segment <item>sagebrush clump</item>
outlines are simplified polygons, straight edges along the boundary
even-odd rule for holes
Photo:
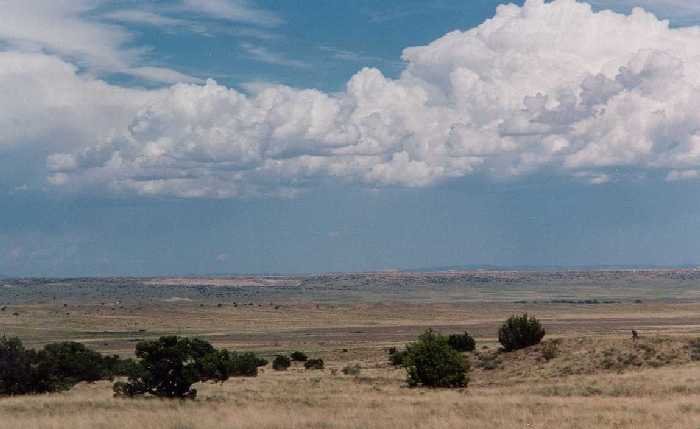
[[[274,358],[272,365],[273,369],[279,371],[287,370],[291,365],[291,360],[288,356],[280,355],[279,355]]]
[[[315,370],[320,370],[324,369],[324,363],[323,359],[318,358],[320,359],[310,359],[305,362],[304,366],[306,369]]]
[[[208,341],[175,336],[164,336],[157,340],[140,342],[136,346],[135,356],[139,359],[131,369],[126,382],[118,382],[114,384],[115,395],[129,397],[148,394],[166,398],[194,398],[198,392],[192,386],[196,382],[211,381],[223,382],[230,377],[248,377],[257,375],[260,360],[253,352],[239,353],[215,349]]]
[[[449,345],[454,349],[461,352],[471,352],[475,350],[476,343],[473,337],[466,332],[463,334],[455,334],[449,335],[448,340]]]
[[[118,375],[123,375],[129,362],[120,359],[116,356],[105,356],[88,348],[84,344],[73,342],[64,342],[49,344],[40,350],[26,349],[20,339],[15,337],[10,338],[2,336],[0,340],[0,395],[16,395],[53,392],[67,390],[81,382],[92,382],[104,379],[111,379]]]
[[[465,387],[468,381],[467,374],[469,367],[462,354],[450,346],[448,338],[429,329],[419,337],[417,341],[407,345],[403,365],[407,372],[407,381],[409,386],[442,387]]]
[[[545,335],[545,331],[538,320],[534,317],[529,317],[526,313],[522,315],[514,315],[507,319],[499,329],[498,338],[504,350],[508,352],[532,346],[540,343],[542,339]]]
[[[304,362],[308,360],[308,356],[304,353],[300,351],[295,351],[290,354],[291,361],[295,361],[300,362]]]

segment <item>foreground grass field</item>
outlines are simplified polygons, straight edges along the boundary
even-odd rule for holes
[[[21,285],[0,289],[0,334],[17,335],[32,347],[63,340],[80,341],[101,352],[130,356],[137,341],[167,334],[198,336],[231,350],[254,350],[269,359],[276,354],[299,350],[326,360],[325,370],[306,370],[297,363],[289,371],[275,372],[268,364],[256,378],[233,378],[223,384],[200,384],[196,401],[113,398],[110,383],[82,384],[66,393],[0,399],[0,429],[134,428],[159,429],[304,428],[626,428],[700,429],[700,362],[691,362],[688,344],[700,335],[700,303],[691,279],[683,272],[681,297],[653,298],[656,286],[639,288],[641,300],[634,294],[636,286],[632,281],[622,297],[612,297],[604,284],[579,286],[575,295],[562,302],[543,292],[544,288],[506,283],[514,298],[507,302],[499,293],[500,284],[488,286],[477,283],[481,299],[491,292],[496,299],[450,301],[439,294],[439,282],[429,297],[397,296],[383,302],[364,302],[349,298],[333,299],[336,288],[348,294],[353,286],[328,284],[324,299],[313,296],[285,300],[278,289],[273,301],[268,295],[257,299],[251,289],[231,290],[247,298],[217,296],[221,286],[192,285],[191,299],[162,300],[164,285],[148,286],[137,299],[123,301],[91,293],[78,300],[86,286],[44,286],[38,300],[17,293]],[[467,354],[472,366],[467,389],[443,390],[406,388],[404,371],[388,365],[386,347],[402,346],[430,326],[444,333],[470,332],[477,338],[477,351]],[[527,311],[538,316],[547,330],[546,342],[557,342],[555,357],[546,360],[542,345],[511,353],[497,353],[497,326],[509,315]],[[471,283],[450,290],[451,296],[471,296]],[[360,375],[344,375],[342,369],[349,365],[360,365]],[[632,328],[641,333],[639,342],[631,341]],[[561,295],[569,283],[559,288],[546,286]]]
[[[83,384],[66,393],[0,399],[0,426],[4,428],[119,428],[130,427],[162,429],[287,428],[579,428],[683,428],[696,429],[700,427],[700,364],[689,360],[688,337],[645,337],[636,342],[623,338],[580,337],[547,341],[556,343],[556,356],[548,360],[544,358],[545,344],[506,354],[488,346],[468,355],[473,368],[469,388],[453,390],[406,388],[404,371],[389,366],[383,349],[372,349],[343,352],[323,370],[309,371],[298,364],[287,371],[273,371],[268,365],[257,378],[234,378],[222,384],[200,384],[198,400],[113,399],[110,383]],[[342,368],[351,364],[361,366],[360,375],[343,375]],[[494,365],[483,365],[494,360]]]
[[[358,377],[342,375],[337,364],[323,371],[307,371],[298,367],[285,372],[266,370],[256,378],[233,379],[223,384],[207,384],[199,386],[200,396],[196,401],[133,400],[112,398],[109,383],[82,385],[70,392],[43,396],[10,398],[0,401],[0,424],[4,428],[72,428],[76,429],[113,428],[180,429],[277,428],[513,428],[699,428],[700,424],[700,366],[696,364],[673,365],[669,367],[637,369],[621,374],[610,372],[553,378],[532,374],[513,377],[495,372],[494,386],[489,380],[490,374],[476,372],[469,388],[457,390],[422,390],[403,387],[403,371],[388,368],[382,361],[367,361]],[[516,362],[519,357],[514,355],[508,359]]]

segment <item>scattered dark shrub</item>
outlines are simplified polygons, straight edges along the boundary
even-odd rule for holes
[[[156,340],[139,342],[136,346],[136,356],[139,360],[137,364],[129,368],[128,381],[114,383],[114,393],[119,396],[133,396],[147,394],[168,398],[195,398],[197,391],[191,387],[195,382],[210,381],[224,381],[230,376],[257,375],[257,357],[251,353],[238,354],[216,349],[207,341],[176,336],[165,336]]]
[[[89,349],[82,344],[73,342],[66,342],[50,344],[38,351],[26,349],[18,338],[12,338],[0,337],[0,395],[15,395],[61,391],[69,389],[79,382],[92,382],[102,379],[110,379],[121,370],[123,361],[116,356],[104,357],[99,353]]]
[[[229,375],[235,377],[253,377],[258,375],[258,367],[260,363],[260,358],[254,353],[250,352],[240,353],[234,352],[230,353],[232,365],[231,364]]]
[[[231,376],[234,371],[234,366],[236,365],[235,358],[231,353],[225,350],[216,350],[202,356],[197,366],[199,378],[224,382]]]
[[[387,354],[390,355],[394,354],[398,351],[397,348],[392,346],[387,349]]]
[[[280,371],[282,371],[288,369],[291,365],[291,361],[289,357],[282,355],[277,355],[273,361],[272,365],[273,369]]]
[[[105,377],[103,378],[112,380],[115,377],[127,376],[133,372],[133,368],[138,365],[137,361],[131,358],[123,359],[116,355],[111,356],[103,356],[103,369]]]
[[[300,351],[295,351],[290,354],[291,361],[295,361],[300,362],[304,362],[308,360],[308,356],[304,353]]]
[[[224,350],[217,350],[203,356],[201,360],[201,371],[200,375],[203,380],[212,380],[221,382],[225,381],[230,377],[252,377],[257,376],[261,360],[255,353],[249,352],[243,353],[231,352]]]
[[[270,362],[266,359],[261,357],[258,357],[257,362],[257,367],[265,367]]]
[[[449,345],[454,349],[461,352],[470,352],[475,350],[475,340],[466,332],[463,334],[455,334],[449,335],[448,340]]]
[[[57,383],[62,384],[61,389],[67,389],[82,381],[93,382],[105,378],[109,378],[110,374],[106,374],[103,356],[99,353],[89,349],[84,344],[73,342],[62,342],[46,345],[40,353],[40,359],[39,366],[43,366],[44,370],[53,375]]]
[[[407,351],[394,351],[396,352],[390,354],[389,357],[389,361],[391,365],[398,367],[398,366],[402,366],[407,355]]]
[[[499,329],[499,340],[505,351],[512,351],[528,347],[539,343],[545,335],[545,331],[538,320],[533,317],[529,317],[526,313],[520,316],[516,315],[511,316]]]
[[[305,362],[304,367],[309,370],[320,370],[324,369],[324,363],[323,359],[318,358],[320,359],[310,359]]]
[[[25,349],[21,341],[17,337],[8,338],[4,336],[0,338],[0,395],[15,395],[46,391],[45,389],[38,389],[36,384],[38,381],[36,372],[33,366],[34,359],[33,352]]]
[[[436,333],[429,329],[419,337],[417,341],[407,345],[406,355],[403,364],[407,371],[408,377],[407,381],[410,386],[441,387],[466,387],[468,366],[461,354],[449,345],[448,338]]]

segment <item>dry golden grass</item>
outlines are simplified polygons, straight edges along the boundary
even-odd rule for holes
[[[200,395],[196,401],[164,401],[152,399],[113,399],[108,383],[82,385],[67,393],[32,397],[11,398],[0,401],[0,427],[18,429],[100,429],[123,428],[155,429],[374,428],[572,428],[697,429],[700,425],[700,366],[693,364],[670,368],[641,370],[623,374],[612,373],[534,381],[491,387],[483,380],[463,390],[427,390],[402,387],[403,371],[391,369],[378,362],[368,362],[358,377],[340,375],[335,364],[325,371],[307,371],[297,368],[284,372],[266,371],[254,379],[234,379],[222,385],[207,384],[199,387]]]
[[[303,303],[276,305],[237,306],[181,302],[118,306],[86,305],[16,305],[0,314],[0,332],[21,337],[31,347],[58,340],[79,340],[103,352],[131,353],[136,340],[170,333],[205,337],[221,348],[254,350],[269,354],[298,349],[326,359],[326,371],[306,371],[298,367],[283,373],[266,368],[256,379],[233,379],[222,385],[200,385],[197,401],[126,400],[113,398],[109,382],[84,385],[60,394],[0,399],[0,429],[129,429],[402,428],[567,428],[700,429],[700,363],[689,362],[686,346],[689,338],[700,336],[700,302],[655,302],[594,305],[491,303],[443,303],[329,304]],[[478,354],[471,355],[472,370],[469,388],[461,390],[406,389],[403,370],[388,367],[384,347],[403,345],[429,326],[446,333],[467,330],[477,336]],[[497,325],[509,315],[525,311],[535,314],[545,324],[549,338],[560,340],[558,357],[546,362],[540,346],[498,357],[497,369],[485,370],[479,363],[495,352]],[[359,376],[342,375],[341,368],[354,363],[363,367]],[[638,344],[629,339],[632,328],[643,334]]]

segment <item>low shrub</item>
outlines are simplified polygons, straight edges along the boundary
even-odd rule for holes
[[[448,340],[449,345],[454,349],[461,352],[470,352],[475,350],[475,340],[466,332],[463,334],[455,334],[449,335]]]
[[[253,377],[258,375],[258,368],[260,365],[260,358],[255,353],[249,352],[241,353],[231,352],[231,365],[229,375],[233,377]]]
[[[514,315],[506,320],[499,330],[498,336],[499,340],[505,351],[509,352],[538,344],[545,335],[545,331],[538,320],[534,317],[530,317],[526,313],[520,316]]]
[[[389,361],[391,365],[396,366],[394,367],[402,366],[406,357],[407,353],[406,351],[395,351],[389,355]]]
[[[123,359],[119,358],[119,356],[114,355],[112,356],[105,356],[103,361],[105,374],[106,374],[108,379],[112,380],[116,377],[125,377],[132,373],[134,367],[138,365],[137,361],[131,358]]]
[[[249,376],[257,375],[259,359],[253,352],[239,353],[216,349],[207,341],[176,336],[164,336],[156,340],[139,342],[136,346],[136,363],[129,368],[128,381],[115,383],[113,387],[115,395],[132,397],[146,394],[166,398],[194,398],[198,392],[191,386],[195,383],[209,381],[223,382],[230,377]]]
[[[429,329],[419,337],[417,341],[408,345],[403,363],[407,373],[407,381],[409,386],[442,387],[465,387],[468,381],[467,376],[468,366],[461,353],[452,348],[449,344],[448,338],[436,333]]]
[[[305,362],[308,360],[308,356],[304,353],[300,351],[295,351],[290,354],[291,361],[295,361],[300,362]]]
[[[40,350],[26,349],[19,338],[0,337],[0,395],[15,395],[52,392],[71,389],[75,384],[82,382],[92,382],[103,379],[110,379],[124,372],[125,362],[115,356],[104,356],[80,343],[72,342],[65,342],[49,344]]]
[[[320,359],[310,359],[305,362],[304,367],[308,370],[320,370],[324,369],[324,363],[323,359],[318,358]]]
[[[276,370],[280,371],[288,369],[291,365],[291,361],[289,357],[282,355],[277,355],[273,361],[272,366],[274,370]]]
[[[47,388],[41,388],[36,384],[40,382],[38,375],[34,366],[35,358],[33,351],[26,350],[20,339],[15,337],[9,338],[3,336],[0,339],[0,395],[17,395],[30,393],[47,391]]]
[[[46,371],[53,376],[57,383],[63,384],[62,388],[69,388],[82,381],[94,382],[111,376],[105,372],[104,357],[99,353],[89,349],[84,344],[73,342],[60,342],[46,345],[43,350],[39,353],[39,365],[44,367],[42,370]]]

